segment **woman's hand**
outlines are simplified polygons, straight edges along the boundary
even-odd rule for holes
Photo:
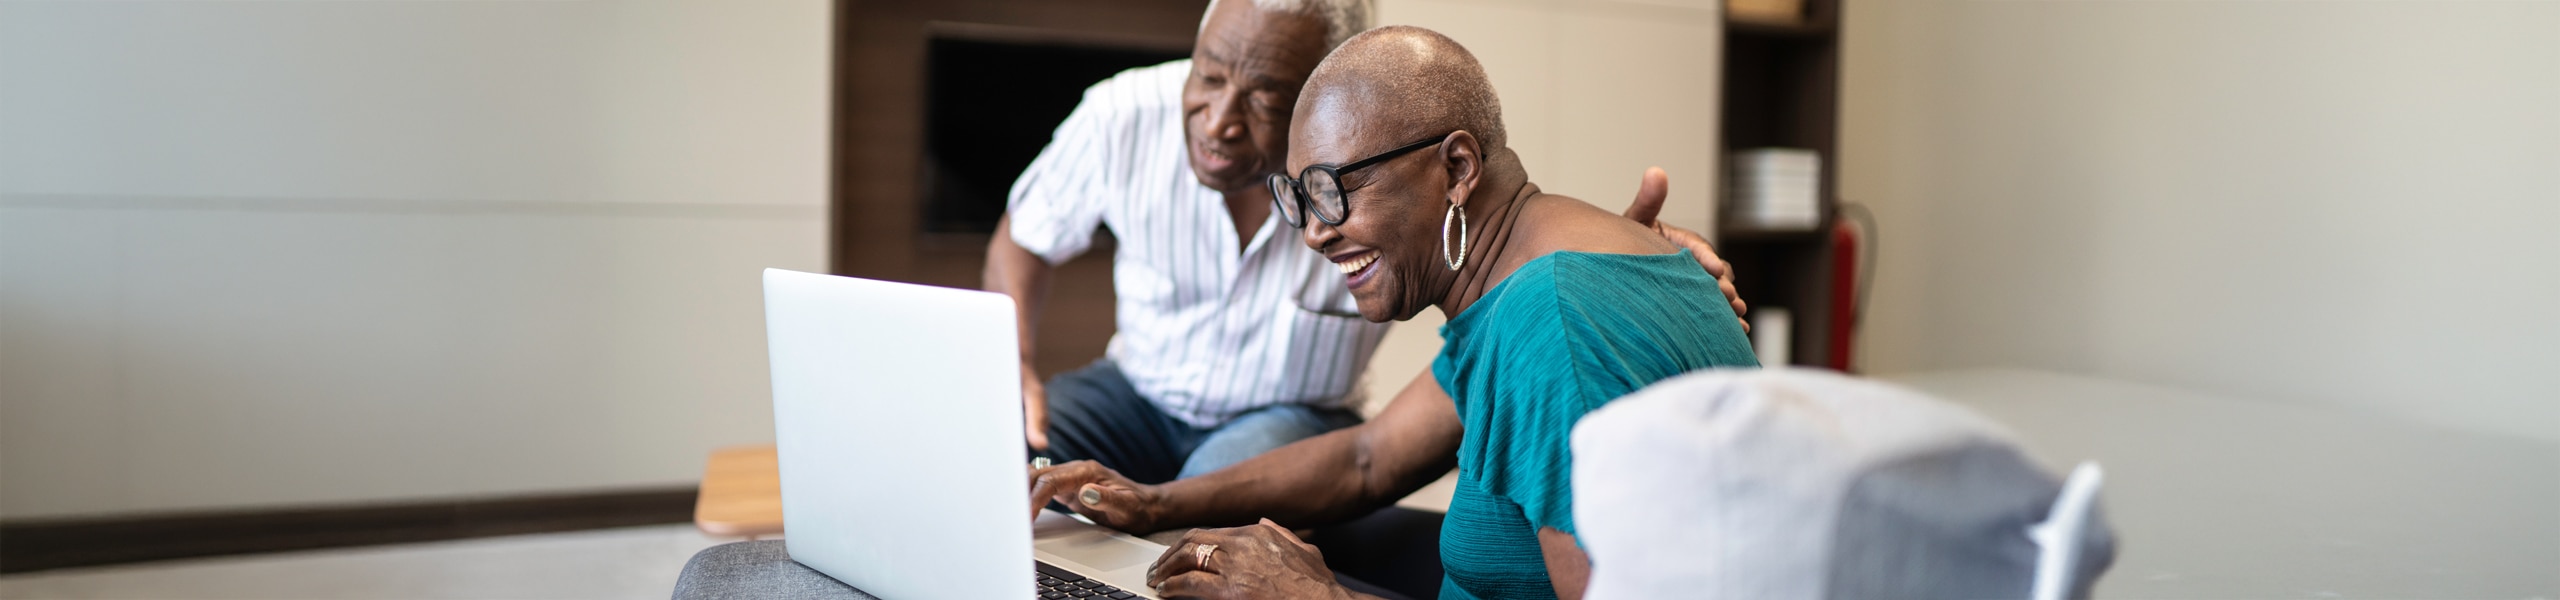
[[[1041,509],[1053,500],[1066,506],[1100,525],[1135,534],[1152,533],[1161,518],[1163,494],[1161,488],[1137,483],[1093,461],[1074,461],[1043,468],[1032,468],[1029,473],[1031,493],[1031,516],[1036,519]]]
[[[1220,599],[1272,598],[1348,599],[1355,596],[1335,580],[1318,549],[1266,518],[1258,524],[1232,528],[1191,530],[1150,568],[1149,584],[1161,597]]]

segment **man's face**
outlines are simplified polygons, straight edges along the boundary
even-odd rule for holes
[[[1289,121],[1302,84],[1323,57],[1326,25],[1312,16],[1264,12],[1246,0],[1219,1],[1196,41],[1191,75],[1186,84],[1183,97],[1188,158],[1200,183],[1223,192],[1261,190],[1267,174],[1279,171],[1286,156]]]

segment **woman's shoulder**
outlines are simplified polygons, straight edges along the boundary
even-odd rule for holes
[[[1653,230],[1617,214],[1572,197],[1554,194],[1541,194],[1529,199],[1522,207],[1513,235],[1519,236],[1519,246],[1531,260],[1558,252],[1578,252],[1604,254],[1667,254],[1679,249]]]
[[[1606,280],[1616,275],[1615,271],[1631,269],[1676,277],[1686,273],[1677,267],[1685,264],[1700,277],[1706,277],[1694,258],[1648,227],[1569,196],[1540,193],[1525,200],[1516,219],[1509,250],[1496,268],[1497,283],[1491,295],[1503,299],[1495,305],[1517,304],[1534,296],[1533,304],[1548,305],[1560,291],[1570,296],[1594,291],[1581,284],[1594,279]],[[1544,307],[1514,307],[1542,313]],[[1559,287],[1558,279],[1569,280]]]
[[[1730,314],[1722,303],[1703,301],[1711,297],[1720,301],[1715,280],[1686,249],[1656,254],[1603,253],[1569,250],[1547,253],[1518,266],[1473,308],[1450,322],[1457,327],[1504,337],[1528,335],[1564,345],[1516,348],[1512,351],[1560,352],[1589,338],[1629,333],[1613,325],[1627,321],[1688,320],[1692,317],[1715,317],[1719,308]]]
[[[1697,259],[1650,228],[1572,197],[1544,194],[1523,207],[1516,233],[1519,245],[1506,279],[1529,273],[1529,281],[1571,295],[1619,290],[1622,286],[1604,284],[1631,275],[1670,280],[1703,279],[1713,281],[1697,263]]]

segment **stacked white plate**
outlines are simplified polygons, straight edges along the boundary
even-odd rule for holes
[[[1734,152],[1731,158],[1728,198],[1734,203],[1730,216],[1739,228],[1778,231],[1804,231],[1818,227],[1821,217],[1819,194],[1821,158],[1814,150],[1786,148],[1760,148]]]

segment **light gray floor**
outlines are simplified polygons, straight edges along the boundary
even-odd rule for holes
[[[733,540],[707,537],[687,524],[403,545],[178,561],[125,566],[52,571],[0,577],[0,599],[146,598],[161,599],[354,599],[667,598],[683,563],[701,548]]]

